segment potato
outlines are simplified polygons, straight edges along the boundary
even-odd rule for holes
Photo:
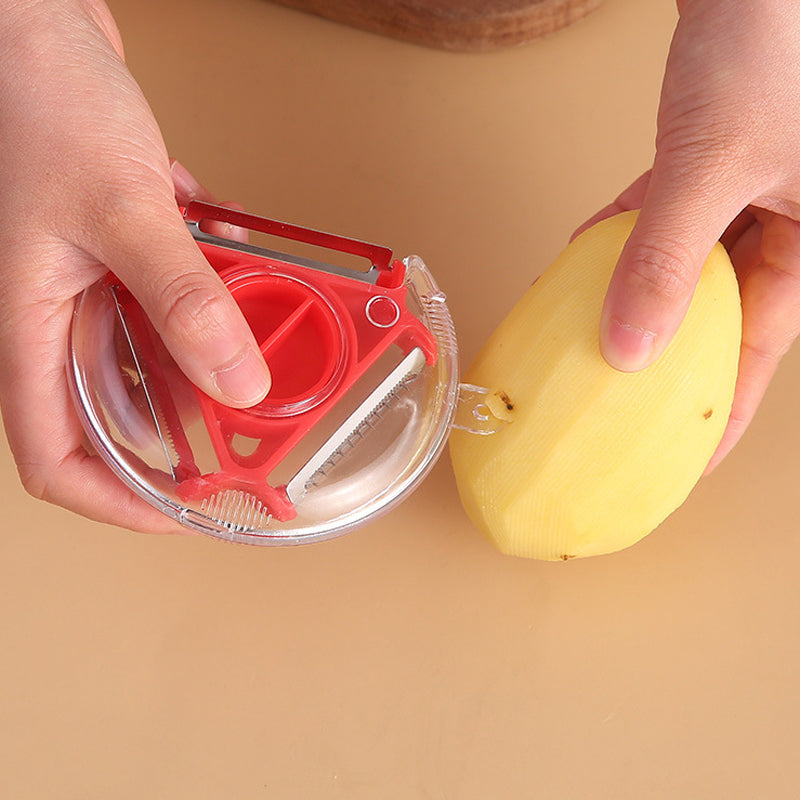
[[[499,432],[485,437],[456,429],[450,437],[450,452],[460,494],[468,515],[500,550],[509,554],[552,560],[602,554],[626,548],[648,534],[684,501],[701,476],[727,425],[736,380],[741,334],[741,308],[736,278],[726,251],[719,243],[707,260],[688,314],[667,350],[655,364],[639,373],[622,373],[608,366],[598,349],[600,316],[608,282],[637,215],[632,211],[601,222],[574,240],[530,289],[492,335],[464,377],[466,382],[489,388],[492,397],[505,399],[508,422]]]

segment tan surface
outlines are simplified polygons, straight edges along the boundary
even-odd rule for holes
[[[231,546],[198,537],[149,538],[95,525],[29,499],[19,487],[6,449],[0,462],[6,501],[0,552],[0,794],[13,799],[347,798],[351,800],[479,800],[502,798],[795,798],[800,658],[797,513],[798,352],[784,365],[755,424],[737,451],[658,532],[624,554],[581,562],[546,564],[511,559],[495,553],[470,526],[460,508],[446,459],[407,503],[372,526],[331,543],[285,551]],[[467,361],[516,297],[560,248],[571,230],[648,164],[660,74],[674,18],[673,0],[610,0],[580,24],[533,46],[486,56],[457,56],[388,41],[257,0],[113,0],[133,69],[151,99],[171,149],[225,198],[236,198],[252,210],[422,253],[448,293]]]

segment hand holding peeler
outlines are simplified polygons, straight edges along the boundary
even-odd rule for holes
[[[68,370],[74,401],[90,441],[116,474],[148,502],[186,526],[227,540],[263,544],[292,544],[329,538],[366,522],[394,506],[418,484],[440,455],[459,406],[457,347],[453,324],[444,296],[420,257],[395,258],[389,248],[195,201],[183,209],[184,220],[210,265],[216,270],[247,319],[273,376],[273,387],[262,402],[246,410],[223,406],[192,385],[180,372],[133,295],[111,272],[83,293],[78,303],[72,325]],[[467,387],[480,431],[490,433],[478,387]],[[249,232],[246,243],[210,233],[220,221]],[[255,240],[267,236],[270,246]]]

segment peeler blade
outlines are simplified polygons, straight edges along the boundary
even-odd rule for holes
[[[184,216],[188,229],[198,243],[238,253],[266,258],[375,285],[383,272],[392,272],[392,252],[390,248],[254,215],[229,208],[194,200],[184,210]],[[282,239],[312,245],[326,250],[353,255],[367,260],[372,265],[368,271],[362,271],[272,249],[212,234],[202,229],[201,224],[203,220],[224,222],[252,232],[258,232]]]
[[[146,316],[139,305],[131,302],[124,309],[116,287],[112,283],[109,287],[118,321],[126,343],[159,441],[172,479],[178,482],[200,474],[173,396],[167,388],[167,380],[162,370],[148,327]]]
[[[155,431],[164,454],[168,468],[173,479],[176,479],[176,469],[179,463],[179,456],[175,443],[165,419],[164,413],[159,404],[157,396],[152,392],[145,374],[145,369],[140,358],[135,335],[128,324],[117,294],[116,288],[112,285],[110,290],[118,320],[130,353],[148,409],[155,427]]]
[[[418,376],[426,366],[426,357],[421,348],[415,347],[403,359],[368,396],[292,478],[286,486],[286,492],[291,502],[295,504],[301,499],[316,475],[322,472],[328,463],[333,463],[346,448],[348,444],[370,418],[380,413],[381,408],[410,380]]]

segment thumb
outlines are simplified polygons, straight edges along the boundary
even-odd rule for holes
[[[126,214],[136,221],[135,225],[106,216],[100,224],[98,247],[104,263],[126,286],[138,300],[180,368],[195,385],[216,400],[230,406],[249,407],[263,399],[271,385],[270,374],[253,335],[233,297],[199,250],[173,201],[143,203],[134,200],[135,208],[126,207]]]
[[[679,327],[688,309],[705,260],[729,224],[746,205],[737,194],[726,193],[724,183],[712,171],[703,177],[697,172],[698,159],[689,145],[676,153],[657,155],[639,216],[620,257],[609,285],[601,318],[600,345],[603,356],[612,367],[625,372],[639,371],[655,362],[665,350]]]

